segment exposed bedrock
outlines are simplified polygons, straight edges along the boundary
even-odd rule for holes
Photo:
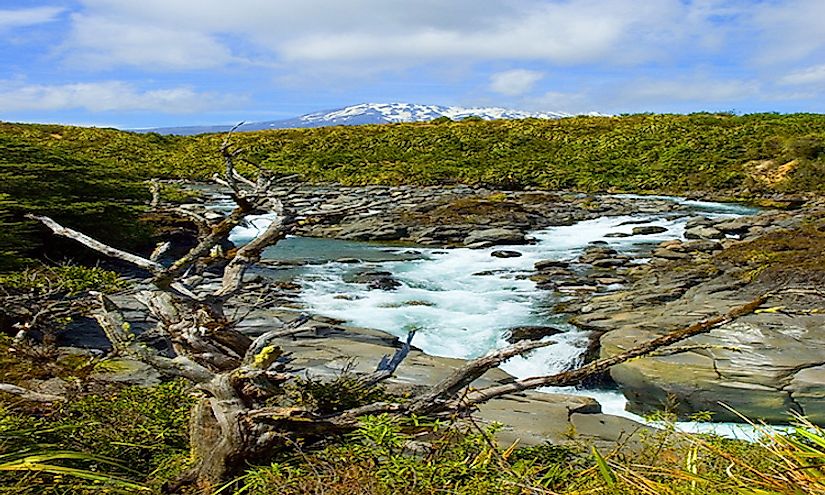
[[[611,375],[627,396],[630,410],[639,413],[668,408],[684,417],[700,411],[713,411],[715,420],[737,420],[737,413],[758,421],[787,422],[791,413],[801,413],[817,424],[825,423],[825,206],[813,205],[793,214],[769,212],[750,218],[707,223],[706,228],[728,233],[744,233],[741,240],[670,242],[658,247],[652,262],[631,274],[635,281],[625,290],[591,298],[572,308],[574,324],[603,333],[600,340],[602,357],[612,356],[663,333],[718,315],[759,295],[769,293],[769,300],[756,312],[678,344],[685,353],[639,359],[612,368]]]

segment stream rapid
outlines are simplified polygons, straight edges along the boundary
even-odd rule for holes
[[[593,242],[604,242],[621,254],[632,254],[636,263],[646,263],[645,253],[662,241],[683,238],[686,223],[691,214],[714,218],[755,214],[755,209],[738,205],[687,200],[675,197],[623,195],[629,201],[655,199],[673,201],[686,208],[664,213],[644,213],[599,218],[533,232],[534,244],[506,248],[520,252],[520,257],[500,258],[490,255],[497,247],[482,249],[453,248],[449,249],[416,248],[335,240],[291,237],[264,252],[266,258],[306,262],[291,273],[302,286],[301,301],[310,312],[343,320],[352,325],[379,329],[400,337],[415,329],[413,345],[432,355],[472,359],[507,344],[508,330],[517,326],[551,325],[564,331],[549,338],[555,343],[505,362],[500,368],[518,378],[558,373],[580,364],[588,343],[588,333],[566,322],[564,316],[554,313],[553,307],[566,297],[539,289],[529,278],[538,260],[574,261]],[[601,403],[603,412],[646,422],[642,418],[625,410],[626,401],[619,390],[599,390],[568,387],[544,390],[592,397]],[[720,435],[747,438],[753,435],[752,429],[737,424],[680,422],[675,426],[684,431],[713,432]],[[366,271],[387,272],[401,284],[396,290],[387,291],[371,289],[352,275]],[[230,239],[238,244],[250,240],[271,221],[271,217],[261,216],[234,230]],[[638,225],[660,226],[667,230],[658,234],[623,237],[606,236],[617,233],[631,234]],[[619,285],[607,290],[620,290]]]

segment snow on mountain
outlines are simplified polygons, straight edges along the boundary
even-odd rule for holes
[[[251,131],[269,129],[318,127],[340,125],[355,125],[429,121],[441,117],[447,117],[454,120],[459,120],[469,117],[477,117],[487,120],[537,118],[546,119],[554,119],[572,116],[572,114],[557,112],[531,112],[494,107],[472,107],[468,108],[452,106],[426,105],[404,103],[365,103],[334,110],[311,113],[292,119],[247,123],[240,127],[239,131]],[[152,129],[142,129],[137,132],[155,132],[163,134],[187,135],[214,132],[225,132],[232,126],[190,126]]]
[[[454,120],[458,120],[473,116],[487,120],[502,119],[541,118],[551,119],[571,116],[570,114],[554,112],[529,112],[493,107],[483,107],[467,108],[451,106],[423,105],[404,103],[365,103],[331,111],[312,113],[296,119],[311,125],[321,123],[325,125],[347,125],[353,120],[361,121],[367,116],[376,123],[390,123],[428,121],[445,116]]]

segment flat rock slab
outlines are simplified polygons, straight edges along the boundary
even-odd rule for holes
[[[481,404],[477,417],[483,422],[490,423],[496,422],[505,425],[496,437],[503,444],[509,445],[518,440],[520,445],[538,445],[546,443],[567,443],[579,441],[609,443],[617,431],[608,432],[602,425],[606,422],[617,425],[628,432],[636,431],[643,426],[628,419],[602,414],[599,403],[591,398],[562,394],[551,394],[529,391]],[[293,355],[292,367],[302,369],[308,376],[328,378],[338,375],[345,369],[360,373],[372,372],[382,356],[394,353],[398,338],[379,330],[356,327],[336,326],[336,332],[323,337],[306,336],[283,340],[277,343]],[[412,350],[392,378],[386,382],[389,389],[406,390],[430,386],[438,382],[466,363],[463,359],[430,356],[418,350]],[[515,378],[499,368],[493,368],[471,384],[472,388],[480,388],[511,382]],[[574,413],[580,416],[592,416],[600,418],[577,426],[570,421]]]

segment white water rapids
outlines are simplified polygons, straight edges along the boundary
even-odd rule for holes
[[[641,245],[682,238],[688,214],[700,213],[711,218],[754,213],[753,209],[740,206],[663,197],[646,198],[674,200],[689,207],[690,211],[597,218],[568,226],[554,227],[532,233],[536,244],[512,247],[523,256],[503,259],[491,256],[492,251],[501,247],[476,250],[463,248],[447,249],[415,249],[413,259],[403,259],[409,249],[376,244],[297,238],[287,239],[267,253],[268,257],[292,256],[311,261],[299,271],[303,302],[311,312],[344,320],[353,325],[381,329],[402,338],[412,328],[418,330],[412,344],[431,355],[471,358],[505,345],[508,328],[526,325],[553,325],[566,331],[550,338],[557,343],[505,362],[501,368],[519,378],[550,374],[563,371],[578,363],[588,343],[587,332],[579,330],[551,311],[553,305],[562,300],[550,292],[540,290],[528,277],[537,261],[550,259],[568,261],[576,259],[592,241],[603,241],[621,253],[638,250]],[[554,391],[595,397],[605,413],[623,416],[644,422],[642,418],[624,410],[626,402],[620,392],[612,390],[579,390],[571,387]],[[354,283],[348,275],[354,270],[388,271],[403,285],[392,291],[370,290],[365,283]],[[740,425],[717,423],[680,423],[676,426],[685,431],[709,431],[728,436],[749,437],[753,433]],[[234,230],[231,240],[241,243],[253,237],[271,220],[264,216]],[[624,237],[604,237],[611,233],[631,233],[641,219],[649,220],[643,224],[665,227],[666,231],[659,234]],[[366,262],[355,265],[334,260],[353,256]],[[641,201],[643,197],[626,195],[627,201]]]

